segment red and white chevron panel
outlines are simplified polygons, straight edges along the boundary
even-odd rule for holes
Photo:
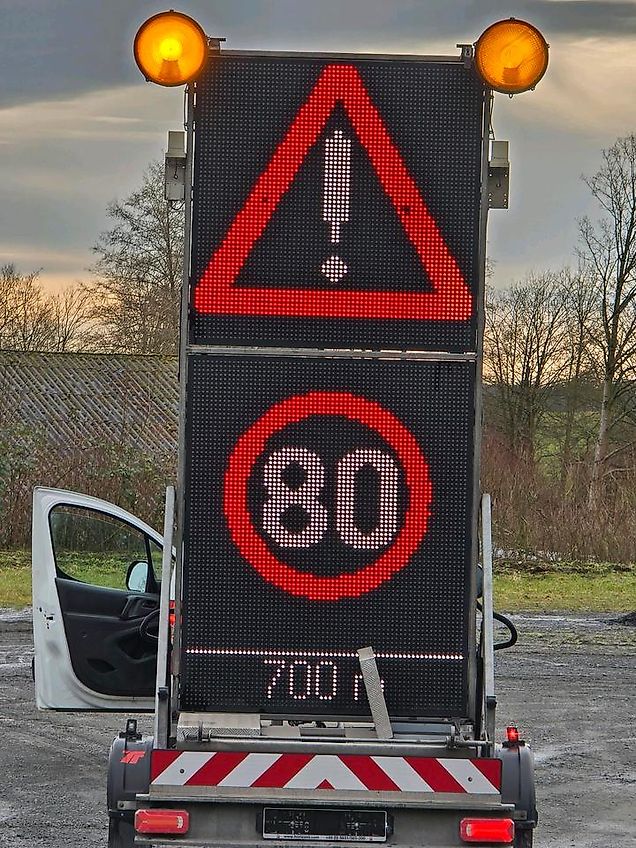
[[[183,752],[171,750],[154,750],[152,754],[151,781],[154,786],[204,786],[228,788],[385,791],[395,792],[497,794],[501,786],[501,760],[487,759],[312,754],[225,752]]]

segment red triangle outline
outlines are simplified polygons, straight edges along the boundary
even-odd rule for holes
[[[229,228],[223,241],[211,258],[194,291],[194,307],[201,314],[220,314],[301,317],[373,318],[400,318],[467,322],[474,312],[472,295],[459,268],[368,94],[358,71],[353,65],[332,64],[326,67]],[[299,288],[239,288],[233,285],[256,242],[264,232],[279,202],[291,185],[302,163],[321,132],[338,101],[342,103],[361,143],[365,148],[378,177],[433,286],[433,292],[356,291],[335,289],[310,290]]]

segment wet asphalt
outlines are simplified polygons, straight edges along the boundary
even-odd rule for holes
[[[515,722],[534,749],[540,824],[535,837],[535,848],[636,848],[636,627],[616,623],[619,617],[610,615],[546,616],[527,614],[512,617],[521,633],[518,645],[496,655],[499,739],[506,725]],[[103,848],[107,845],[105,799],[107,754],[111,740],[122,727],[124,717],[114,715],[39,713],[34,706],[31,676],[32,638],[28,612],[0,611],[0,725],[3,731],[0,744],[0,847],[6,848]],[[140,717],[141,730],[150,732],[151,717]]]

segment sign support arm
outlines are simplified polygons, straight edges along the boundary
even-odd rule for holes
[[[373,648],[367,647],[358,650],[359,661],[364,684],[378,738],[388,740],[393,738],[393,731],[383,692],[382,683],[379,674]]]

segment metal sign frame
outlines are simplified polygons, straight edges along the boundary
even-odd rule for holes
[[[477,678],[476,613],[475,609],[479,544],[478,523],[479,515],[483,348],[486,240],[487,229],[489,137],[492,108],[492,91],[484,86],[483,90],[479,233],[475,308],[476,322],[476,350],[465,353],[450,353],[430,351],[405,352],[365,351],[364,358],[383,358],[476,361],[472,525],[471,584],[469,588],[469,604],[473,611],[468,614],[468,716],[439,716],[443,719],[468,720],[479,726],[481,705],[476,702]],[[185,431],[188,363],[190,353],[254,353],[253,349],[226,346],[194,345],[189,344],[189,308],[191,289],[192,234],[193,171],[196,136],[194,124],[197,88],[196,81],[186,88],[185,112],[186,116],[185,217],[184,257],[179,354],[179,443],[176,521],[176,541],[177,559],[175,589],[176,624],[174,631],[172,658],[172,703],[179,708],[179,679],[181,671],[181,641],[180,620],[182,599],[184,498],[187,448]],[[473,65],[472,50],[463,47],[459,56],[378,54],[245,51],[222,51],[223,56],[283,58],[288,57],[324,59],[328,61],[374,59],[409,62],[413,61]],[[262,349],[268,355],[283,353],[308,358],[329,355],[325,350],[308,348],[282,348],[273,346]],[[221,53],[220,42],[210,39],[212,60]],[[286,719],[299,718],[299,713],[276,715],[267,714],[267,718]],[[329,715],[330,720],[360,720],[360,717]],[[326,717],[307,715],[306,719]]]

